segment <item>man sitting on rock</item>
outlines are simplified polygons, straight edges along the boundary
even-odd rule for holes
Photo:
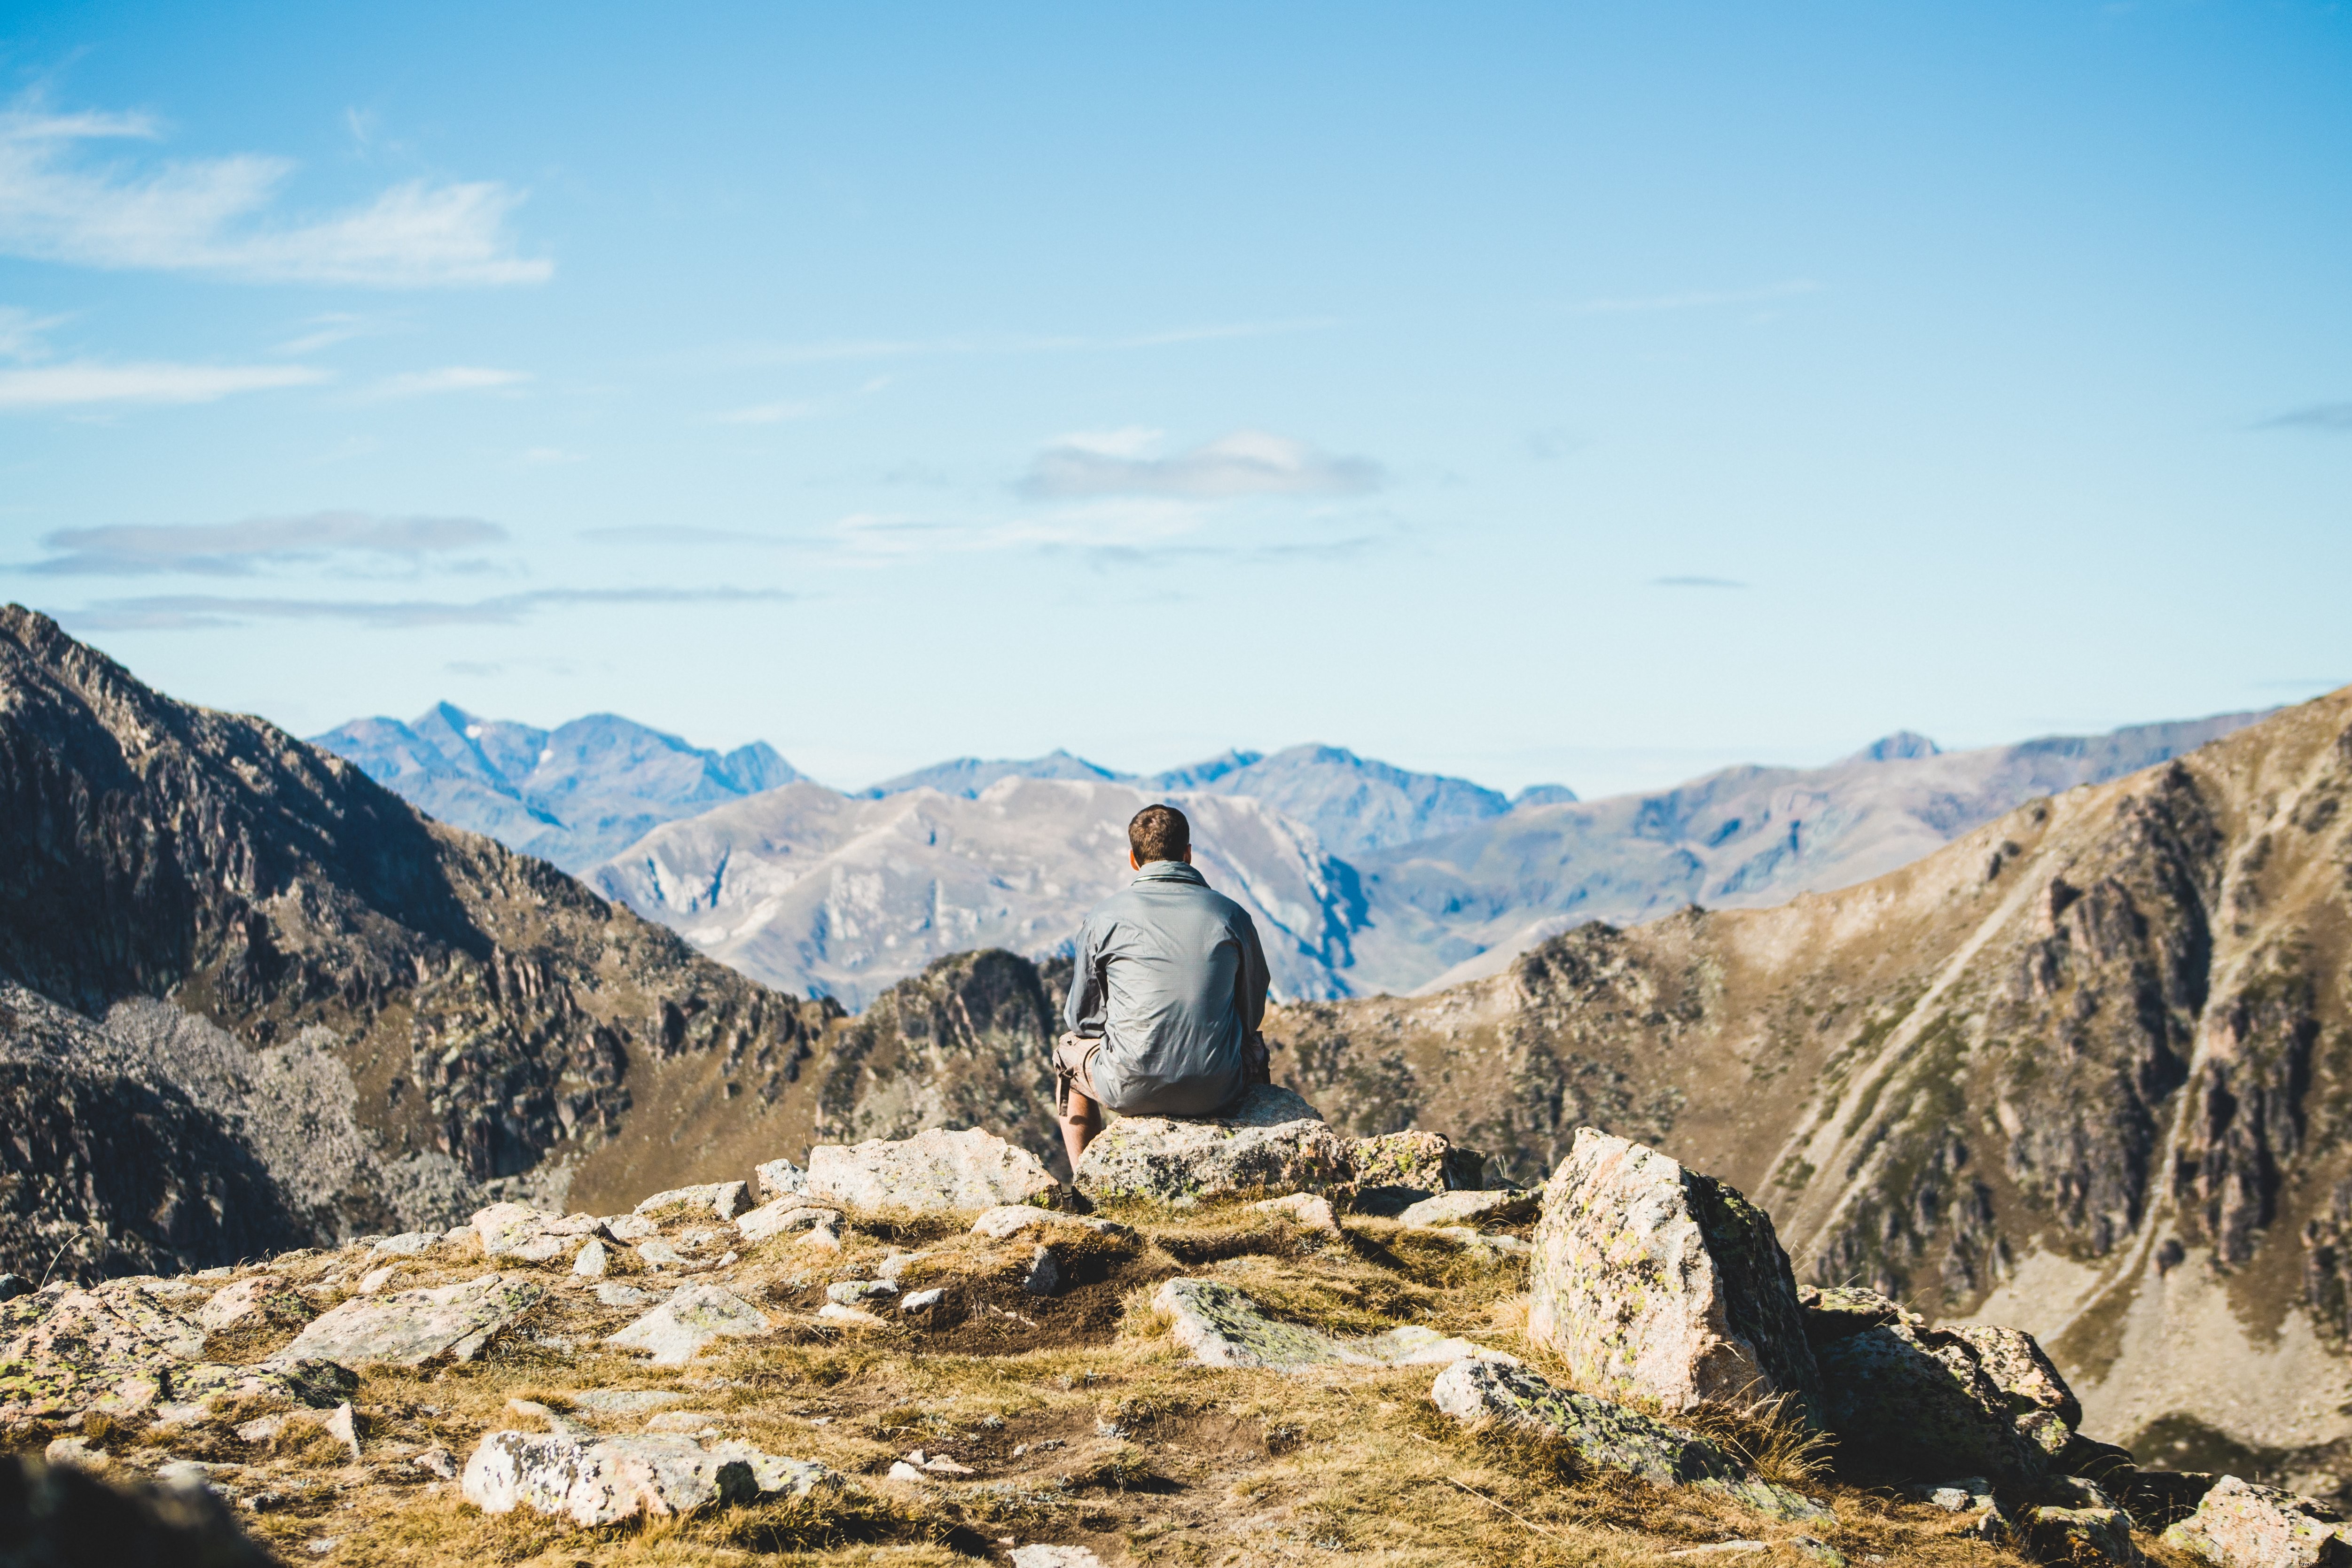
[[[1208,1117],[1237,1103],[1253,1084],[1267,1082],[1267,1055],[1259,1030],[1267,1000],[1268,971],[1253,920],[1236,903],[1211,890],[1192,862],[1189,821],[1176,808],[1156,803],[1138,812],[1128,828],[1134,882],[1091,910],[1082,930],[1066,1015],[1069,1030],[1056,1043],[1057,1118],[1074,1172],[1087,1145],[1101,1131],[1103,1109],[1127,1114]]]

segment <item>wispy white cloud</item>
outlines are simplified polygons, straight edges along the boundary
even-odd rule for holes
[[[55,114],[29,97],[0,114],[0,254],[104,268],[201,272],[241,279],[402,287],[526,284],[545,280],[552,263],[517,256],[508,223],[522,194],[495,182],[404,182],[383,190],[362,207],[304,220],[278,212],[279,191],[294,165],[285,159],[251,154],[168,162],[140,168],[125,158],[101,162],[89,155],[92,145],[135,146],[162,140],[161,127],[148,116],[96,112]]]
[[[1296,440],[1245,429],[1167,458],[1143,456],[1158,433],[1130,430],[1063,439],[1040,453],[1015,488],[1032,498],[1145,496],[1202,499],[1274,495],[1357,495],[1377,489],[1384,477],[1379,465],[1367,458],[1328,455]]]
[[[1125,350],[1324,330],[1339,325],[1337,318],[1316,318],[1265,322],[1217,324],[1121,335],[984,333],[931,338],[843,340],[814,343],[742,346],[728,350],[725,358],[738,364],[789,364],[883,359]]]
[[[604,590],[550,589],[469,601],[352,601],[181,595],[100,601],[79,611],[56,611],[57,618],[73,629],[89,631],[222,629],[268,620],[339,622],[369,629],[394,630],[457,625],[516,624],[538,611],[567,608],[789,601],[797,596],[782,590],[727,588],[646,588]]]
[[[87,360],[0,371],[0,412],[114,403],[205,403],[234,393],[312,384],[331,379],[327,372],[304,366],[213,366],[162,362],[112,364]]]
[[[305,329],[299,335],[277,346],[276,352],[296,356],[310,354],[357,338],[376,335],[391,329],[362,316],[337,312],[315,316],[301,324]]]
[[[171,572],[206,575],[246,575],[263,565],[322,559],[337,552],[356,552],[410,559],[502,542],[509,537],[497,524],[472,517],[383,517],[351,511],[328,511],[295,517],[255,518],[223,524],[117,525],[57,530],[41,538],[44,548],[67,553],[17,569],[44,575],[144,575]]]
[[[1581,314],[1610,314],[1685,310],[1769,302],[1821,292],[1822,286],[1815,280],[1800,278],[1750,288],[1725,290],[1703,290],[1661,295],[1587,299],[1571,308]]]
[[[449,393],[499,390],[518,386],[532,378],[526,372],[480,367],[451,366],[433,370],[401,373],[383,378],[362,390],[359,395],[369,400],[391,400]]]
[[[48,357],[44,337],[48,329],[62,324],[64,317],[39,317],[17,308],[0,306],[0,359],[21,361],[37,361]]]
[[[714,423],[736,424],[762,425],[805,419],[816,413],[822,405],[817,401],[802,400],[763,403],[724,412],[711,416]]]
[[[2311,405],[2292,411],[2263,422],[2257,428],[2298,430],[2331,434],[2352,434],[2352,402],[2336,402]]]

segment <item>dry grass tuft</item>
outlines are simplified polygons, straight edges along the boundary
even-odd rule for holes
[[[1746,1404],[1707,1403],[1674,1418],[1681,1424],[1716,1442],[1768,1480],[1797,1489],[1816,1484],[1832,1471],[1836,1442],[1831,1435],[1808,1426],[1795,1408],[1790,1396],[1782,1393]]]

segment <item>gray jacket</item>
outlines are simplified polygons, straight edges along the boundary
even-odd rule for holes
[[[1210,1115],[1237,1098],[1244,1087],[1244,1049],[1262,1023],[1268,992],[1268,970],[1254,924],[1238,904],[1211,890],[1199,872],[1181,862],[1156,862],[1144,866],[1129,887],[1092,909],[1083,928],[1065,1019],[1073,1032],[1104,1040],[1090,1071],[1105,1107],[1123,1114]]]

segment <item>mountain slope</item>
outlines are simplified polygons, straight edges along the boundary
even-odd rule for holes
[[[2114,778],[2180,755],[2261,716],[2234,713],[2199,720],[2132,727],[2100,737],[2056,737],[2000,747],[1940,754],[1925,737],[1901,732],[1822,769],[1731,768],[1660,793],[1560,804],[1528,805],[1452,835],[1360,856],[1372,928],[1357,938],[1360,988],[1435,988],[1490,973],[1532,945],[1583,921],[1640,922],[1695,902],[1707,907],[1760,907],[1866,880],[1916,860],[1963,832],[2034,796]]]
[[[1211,793],[1255,798],[1313,829],[1332,852],[1352,859],[1376,850],[1452,833],[1506,814],[1512,804],[1505,796],[1464,779],[1409,771],[1333,747],[1307,744],[1258,758],[1206,777],[1197,787]],[[1545,791],[1574,797],[1557,786],[1543,786]],[[1206,772],[1205,767],[1177,771],[1187,776]]]
[[[475,716],[445,702],[406,725],[383,716],[350,721],[312,742],[355,762],[373,779],[439,820],[481,833],[577,873],[663,822],[795,780],[800,777],[769,745],[760,741],[728,753],[693,747],[677,737],[611,714],[592,715],[549,730]]]
[[[667,923],[703,950],[781,989],[816,988],[855,1008],[944,955],[990,946],[1036,956],[1067,946],[1088,908],[1128,881],[1126,823],[1153,796],[1118,782],[1003,778],[971,799],[923,789],[866,800],[803,782],[661,828],[591,873],[593,886],[641,914]],[[1323,853],[1312,834],[1254,800],[1175,795],[1194,821],[1196,859],[1212,883],[1252,912],[1278,988],[1288,995],[1333,995],[1349,961],[1349,934],[1362,915],[1351,871]]]
[[[239,1052],[304,1046],[331,1059],[305,1079],[366,1145],[298,1207],[313,1228],[380,1230],[441,1217],[485,1183],[510,1177],[548,1192],[632,1191],[726,1154],[804,1136],[813,1106],[792,1088],[824,1020],[805,1006],[764,991],[544,863],[424,818],[348,763],[256,721],[163,698],[34,612],[0,608],[0,976],[115,1031],[157,1029],[120,1004],[161,1005],[233,1036]],[[151,1040],[150,1065],[213,1048]],[[33,1060],[28,1027],[9,1026],[18,1061]],[[707,1113],[740,1099],[723,1131]],[[203,1071],[233,1078],[249,1069],[232,1062]]]
[[[2276,715],[2158,768],[2027,804],[1892,875],[1761,911],[1686,912],[1627,931],[1591,924],[1524,955],[1498,975],[1425,998],[1299,1004],[1279,1015],[1280,1071],[1350,1131],[1433,1126],[1496,1153],[1524,1180],[1549,1170],[1580,1122],[1642,1137],[1766,1202],[1802,1273],[1822,1282],[1861,1281],[1941,1312],[2017,1323],[2052,1344],[2097,1427],[2118,1435],[2156,1433],[2218,1455],[2330,1462],[2352,1437],[2346,1357],[2352,1158],[2352,690]]]

